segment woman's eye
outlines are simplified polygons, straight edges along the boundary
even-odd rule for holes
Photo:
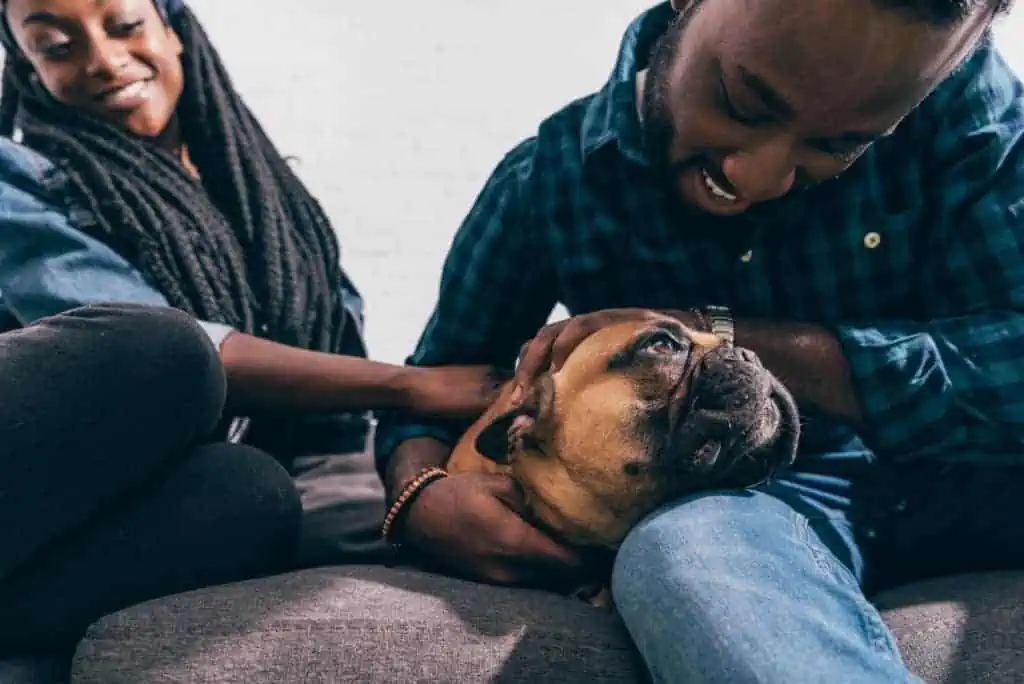
[[[675,354],[684,350],[683,344],[674,337],[666,333],[660,333],[653,336],[645,342],[641,349],[645,352],[659,355],[670,354]]]
[[[141,19],[140,20],[128,22],[119,22],[114,24],[111,30],[111,34],[115,36],[125,36],[130,35],[142,28],[145,20]]]
[[[68,56],[71,50],[71,41],[58,42],[48,43],[37,48],[41,54],[48,59],[59,59]]]

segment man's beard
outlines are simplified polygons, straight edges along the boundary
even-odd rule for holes
[[[666,32],[661,35],[653,46],[649,65],[644,77],[640,114],[646,155],[653,166],[665,168],[671,166],[670,151],[676,136],[676,126],[668,103],[669,91],[669,75],[676,59],[684,31],[702,4],[698,2],[692,2],[676,16]]]

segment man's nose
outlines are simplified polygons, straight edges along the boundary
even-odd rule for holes
[[[754,148],[734,153],[723,160],[722,169],[723,173],[742,198],[754,203],[768,201],[783,196],[793,188],[796,175],[796,168],[792,144],[786,140],[778,139],[766,142]]]

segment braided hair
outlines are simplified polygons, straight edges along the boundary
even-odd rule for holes
[[[218,322],[292,346],[330,352],[339,351],[346,321],[340,293],[351,285],[340,267],[339,249],[334,232],[321,207],[295,175],[236,92],[217,53],[192,11],[178,0],[154,0],[157,7],[183,43],[184,89],[177,111],[182,136],[202,180],[194,178],[174,154],[138,136],[56,102],[35,79],[30,64],[19,54],[4,19],[2,37],[7,49],[0,100],[0,135],[10,136],[19,128],[25,144],[49,158],[62,173],[48,173],[47,184],[59,184],[58,195],[83,219],[75,226],[110,246],[146,275],[174,306],[202,320]]]

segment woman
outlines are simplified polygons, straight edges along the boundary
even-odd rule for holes
[[[302,543],[301,563],[344,561],[353,548],[379,552],[380,492],[368,460],[361,461],[356,489],[366,493],[354,524],[329,512],[352,505],[341,474],[354,468],[350,462],[321,455],[364,448],[368,409],[403,408],[446,417],[473,417],[486,405],[496,384],[487,368],[417,369],[372,362],[365,358],[360,297],[339,266],[338,245],[327,217],[271,143],[236,92],[194,15],[178,0],[6,0],[0,37],[7,51],[0,111],[0,135],[20,137],[21,145],[0,137],[0,296],[15,325],[22,326],[80,306],[110,301],[146,304],[183,311],[197,321],[219,352],[227,378],[227,408],[222,423],[204,438],[246,442],[270,452],[297,476],[307,510]],[[134,467],[107,461],[110,469]]]

